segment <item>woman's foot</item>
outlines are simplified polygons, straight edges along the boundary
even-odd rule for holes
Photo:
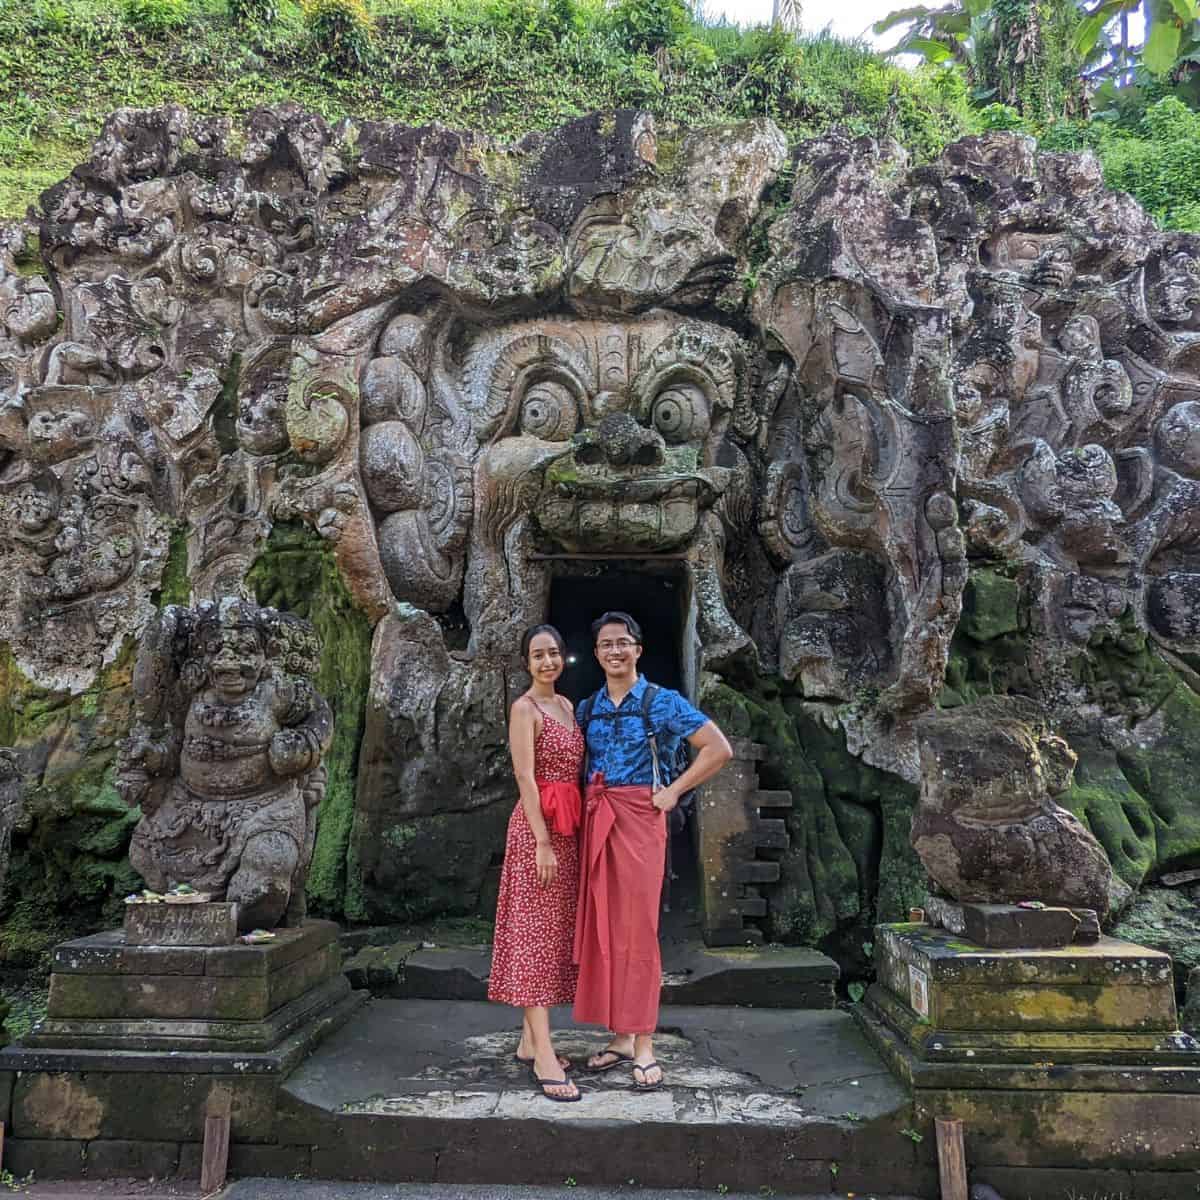
[[[634,1040],[632,1035],[616,1035],[604,1050],[588,1058],[587,1069],[594,1072],[604,1072],[634,1060]]]
[[[527,1043],[524,1035],[519,1043],[514,1056],[517,1062],[526,1067],[533,1068],[535,1064],[535,1057],[531,1044]],[[569,1057],[560,1054],[557,1058],[557,1065],[562,1072],[569,1072],[574,1065]]]
[[[581,1099],[581,1094],[575,1083],[565,1076],[560,1080],[537,1077],[535,1072],[534,1082],[541,1088],[542,1093],[547,1099],[558,1102],[573,1102]]]

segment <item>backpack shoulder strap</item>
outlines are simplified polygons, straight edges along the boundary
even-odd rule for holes
[[[593,711],[600,693],[597,691],[588,696],[584,701],[579,722],[586,741],[587,728],[593,718]]]
[[[648,739],[654,737],[654,731],[650,716],[652,704],[656,696],[662,689],[657,685],[648,683],[643,695],[640,712]]]

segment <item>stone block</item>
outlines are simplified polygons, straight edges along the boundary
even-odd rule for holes
[[[928,896],[924,901],[928,923],[984,948],[1063,948],[1076,940],[1083,924],[1080,917],[1071,908],[1055,907],[1030,909],[1008,904],[984,904],[949,901],[940,897]],[[1089,927],[1095,927],[1095,917],[1092,912]]]
[[[307,1177],[311,1172],[311,1145],[273,1145],[243,1144],[235,1141],[230,1145],[229,1174],[234,1177],[289,1178],[300,1176]],[[180,1146],[178,1174],[181,1180],[198,1180],[200,1176],[203,1150],[203,1142],[187,1142]]]
[[[86,1143],[78,1140],[56,1139],[29,1139],[6,1136],[4,1143],[4,1168],[18,1179],[32,1175],[39,1180],[77,1178],[83,1175]]]
[[[932,1029],[951,1031],[1045,1031],[1170,1033],[1178,1029],[1170,957],[1159,952],[1107,938],[1091,945],[1072,945],[1057,949],[986,949],[956,940],[954,936],[921,923],[877,926],[876,960],[880,983]]]
[[[225,1084],[232,1093],[232,1135],[241,1142],[264,1142],[273,1139],[277,1081],[269,1077],[210,1076],[191,1074],[69,1073],[27,1072],[18,1078],[13,1097],[13,1132],[17,1138],[35,1138],[184,1141],[203,1137],[205,1102],[215,1083]]]
[[[161,1179],[177,1173],[180,1150],[179,1143],[174,1141],[104,1139],[100,1138],[87,1143],[84,1168],[89,1178],[127,1178],[144,1179],[152,1177]]]
[[[127,945],[206,947],[234,945],[237,937],[237,905],[229,902],[215,902],[184,904],[163,902],[156,904],[126,904],[124,919],[124,932]]]
[[[952,1113],[963,1120],[967,1162],[976,1165],[1075,1167],[1085,1162],[1103,1168],[1187,1172],[1200,1171],[1200,1104],[1195,1093],[1181,1094],[1055,1090],[940,1089],[935,1093],[918,1090],[913,1101],[916,1121],[930,1124],[934,1116]]]
[[[248,1021],[262,1019],[271,1011],[267,982],[260,978],[189,976],[54,974],[51,978],[47,1015],[57,1020],[131,1020],[138,1019],[181,1020]]]
[[[1133,1176],[1128,1171],[1082,1167],[1049,1168],[984,1165],[970,1164],[970,1182],[990,1185],[1003,1197],[1067,1197],[1074,1194],[1081,1198],[1104,1197],[1131,1199],[1134,1195]]]

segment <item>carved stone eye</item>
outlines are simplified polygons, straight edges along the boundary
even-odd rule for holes
[[[695,384],[679,383],[667,387],[659,393],[652,407],[651,418],[655,429],[670,443],[684,443],[705,436],[709,430],[709,406],[704,392]]]
[[[562,384],[551,380],[543,380],[530,386],[522,402],[520,423],[522,432],[541,439],[551,441],[566,441],[575,433],[578,422],[578,411],[575,399],[570,390]]]

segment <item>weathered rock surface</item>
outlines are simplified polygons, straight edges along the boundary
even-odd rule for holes
[[[1100,844],[1073,814],[1053,801],[1069,787],[1076,756],[1061,738],[1047,730],[1036,707],[1028,701],[1008,697],[981,700],[972,705],[929,714],[917,723],[922,765],[920,799],[912,824],[912,844],[933,881],[955,900],[1009,905],[1024,901],[1091,909],[1103,916],[1109,911],[1113,870]]]
[[[681,671],[767,748],[762,784],[792,790],[791,839],[766,922],[776,935],[852,948],[875,917],[919,901],[924,882],[908,843],[922,718],[994,695],[1025,695],[1081,758],[1061,803],[1091,829],[1125,888],[1200,855],[1200,809],[1191,786],[1200,757],[1200,522],[1200,238],[1159,232],[1130,198],[1105,191],[1094,158],[1038,153],[1030,140],[1005,133],[964,140],[915,170],[897,147],[832,132],[794,148],[790,197],[774,183],[790,152],[768,120],[661,137],[645,113],[598,114],[506,146],[476,134],[322,118],[285,105],[255,112],[241,128],[174,108],[114,113],[87,163],[47,193],[28,223],[0,228],[0,634],[8,646],[0,736],[22,781],[13,870],[22,877],[81,795],[111,797],[113,746],[130,727],[129,657],[165,604],[252,594],[324,620],[321,685],[340,711],[312,893],[328,911],[379,920],[474,907],[485,890],[512,796],[504,748],[505,704],[523,682],[513,651],[522,626],[546,617],[556,575],[573,558],[674,571],[691,605]],[[1038,846],[1084,847],[1092,897],[1103,869],[1085,830],[1051,809]],[[127,821],[104,831],[96,895],[115,885]],[[60,876],[96,828],[57,844]]]

